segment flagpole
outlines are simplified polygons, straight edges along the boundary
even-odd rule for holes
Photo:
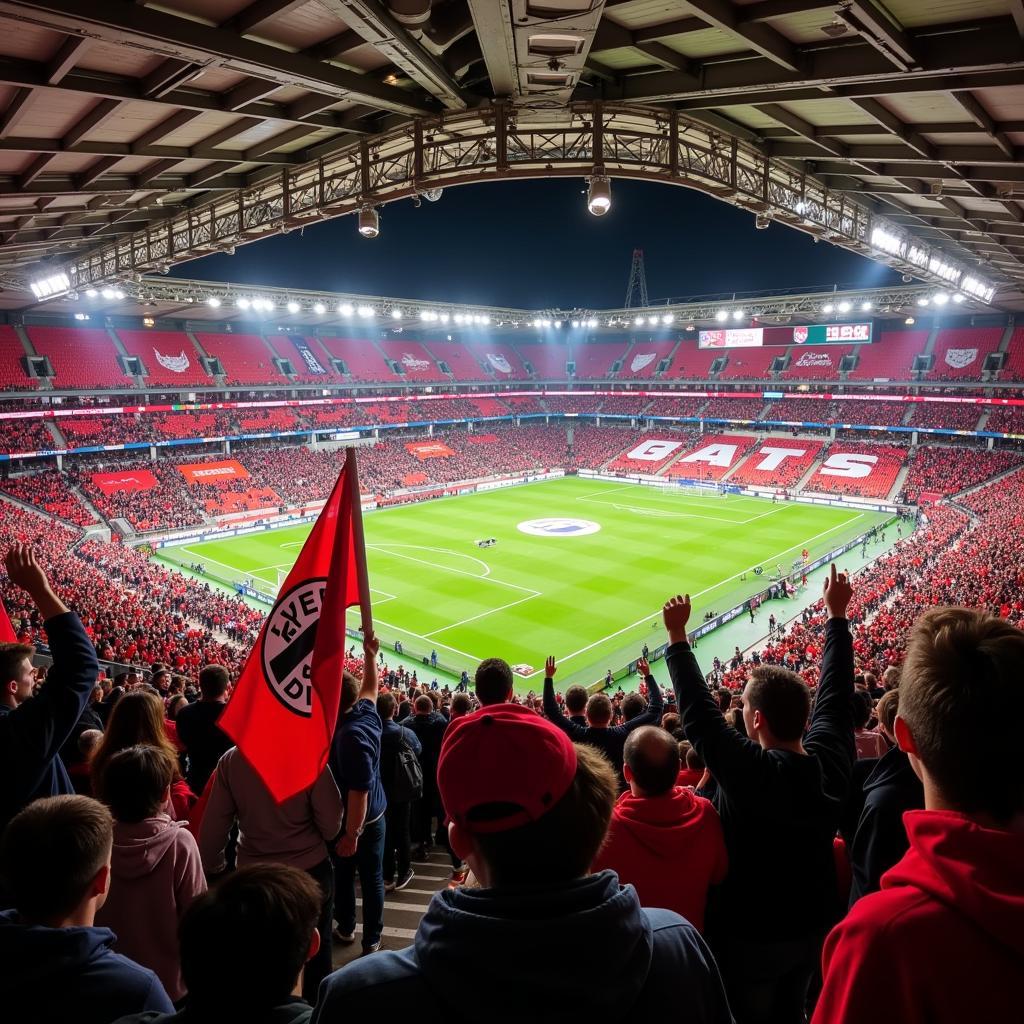
[[[350,446],[346,451],[345,472],[351,475],[351,485],[353,489],[352,522],[352,529],[356,555],[356,568],[360,599],[361,625],[364,636],[372,633],[373,628],[372,613],[365,550],[358,472],[355,448]]]

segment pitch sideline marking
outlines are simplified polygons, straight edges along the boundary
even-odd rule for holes
[[[366,544],[367,549],[373,549],[437,569],[467,576],[474,579],[482,580],[524,592],[535,596],[538,592],[533,589],[493,578],[489,576],[490,569],[488,566],[488,575],[479,575],[429,561],[395,551],[389,549],[398,546],[422,550],[432,550],[454,554],[469,558],[474,556],[461,555],[448,549],[434,549],[413,545],[394,545]],[[487,564],[476,558],[472,560]]]
[[[543,595],[538,591],[517,600],[495,608],[482,612],[459,621],[429,632],[423,635],[424,638],[430,638],[462,625],[466,624],[507,609],[530,600]]]
[[[644,623],[661,611],[660,606],[654,613],[646,615],[637,621],[602,638],[578,650],[558,659],[559,663],[565,662],[582,654],[607,641]],[[786,554],[807,545],[817,539],[844,527],[863,517],[866,513],[861,513],[831,528],[773,555],[762,558],[758,564],[769,562]],[[691,595],[691,599],[700,597],[743,575],[743,573],[752,571],[756,566],[752,566],[720,581],[698,593]]]

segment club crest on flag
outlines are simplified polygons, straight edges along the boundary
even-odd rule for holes
[[[323,577],[300,582],[279,597],[271,612],[262,636],[261,654],[264,676],[271,691],[291,712],[310,718],[312,703],[311,669],[318,625],[327,579]]]

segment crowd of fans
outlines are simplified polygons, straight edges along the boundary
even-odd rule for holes
[[[922,491],[945,496],[952,495],[981,483],[1020,464],[1021,456],[1011,451],[928,445],[916,447],[911,455],[909,470],[903,489],[905,499],[916,504]]]
[[[54,469],[48,469],[33,474],[10,478],[0,481],[0,489],[25,503],[44,510],[51,515],[82,527],[96,523],[95,517],[70,490],[67,478],[62,472]]]

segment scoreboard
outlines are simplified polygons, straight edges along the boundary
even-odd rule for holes
[[[775,346],[844,344],[854,343],[858,344],[871,343],[873,339],[872,322],[754,328],[703,330],[699,332],[699,348],[733,348]]]

